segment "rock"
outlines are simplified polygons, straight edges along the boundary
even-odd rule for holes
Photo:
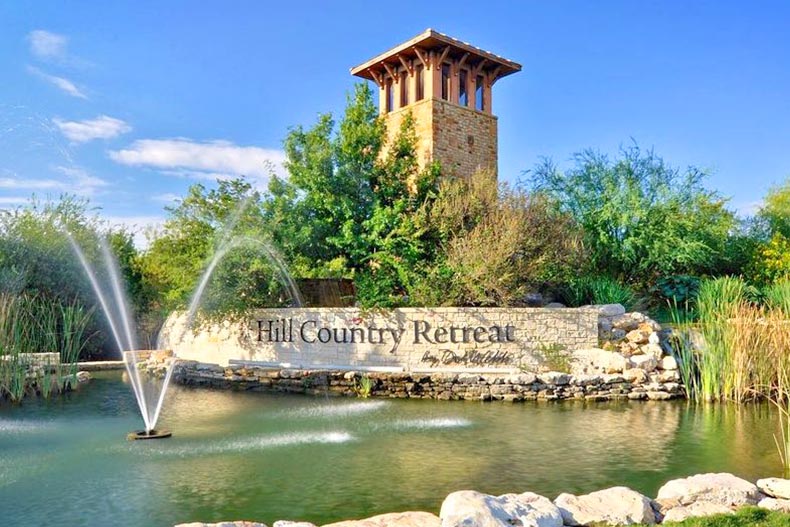
[[[646,372],[642,369],[638,368],[631,368],[627,369],[623,372],[623,376],[625,379],[633,384],[641,384],[647,382],[647,376]]]
[[[600,317],[613,317],[625,314],[626,310],[621,304],[605,304],[597,306],[598,312]]]
[[[658,362],[663,356],[663,351],[660,345],[656,344],[647,344],[639,347],[642,354],[653,356]]]
[[[678,370],[665,370],[659,372],[658,381],[661,383],[676,383],[680,381],[680,375]]]
[[[645,333],[637,329],[631,331],[626,334],[626,339],[630,342],[637,344],[648,344],[648,334]]]
[[[646,316],[637,312],[627,313],[612,317],[612,323],[614,328],[622,330],[626,332],[631,331],[638,328],[639,324],[647,320]]]
[[[538,292],[534,292],[532,293],[527,293],[524,297],[524,303],[529,307],[542,307],[544,300],[542,294]]]
[[[297,522],[293,521],[279,520],[280,521],[275,521],[272,527],[317,527],[315,524],[307,522]]]
[[[572,376],[566,373],[556,372],[545,372],[547,373],[542,373],[537,376],[538,381],[548,385],[564,385],[569,384]]]
[[[571,369],[574,374],[615,373],[621,373],[627,366],[627,360],[623,355],[617,352],[609,351],[598,348],[591,348],[589,349],[577,350],[572,353],[571,358]]]
[[[510,527],[517,525],[528,527],[563,527],[563,522],[561,512],[549,499],[530,492],[519,494],[508,494],[497,497],[473,491],[460,491],[449,494],[442,504],[440,513],[441,527]]]
[[[440,527],[442,524],[439,518],[433,514],[425,512],[404,512],[400,513],[392,513],[379,515],[365,519],[343,521],[325,525],[322,527]]]
[[[702,501],[732,507],[748,505],[756,505],[761,498],[761,494],[756,485],[728,473],[710,473],[692,476],[687,478],[671,480],[663,485],[658,492],[657,500],[677,500],[679,504],[683,506]]]
[[[671,394],[661,391],[648,391],[646,393],[648,400],[668,400],[672,398]]]
[[[543,307],[551,309],[565,308],[566,306],[563,304],[559,302],[552,302],[547,304]]]
[[[90,381],[92,377],[91,378],[91,373],[88,371],[78,371],[76,374],[76,379],[79,384],[85,383]]]
[[[759,501],[757,506],[766,509],[774,511],[781,512],[790,513],[790,499],[779,499],[771,497],[766,497]]]
[[[629,358],[629,365],[633,368],[638,368],[646,372],[651,372],[655,370],[658,364],[656,358],[651,355],[635,355]]]
[[[611,331],[613,341],[614,340],[619,340],[624,339],[626,335],[626,331],[624,329],[616,328]]]
[[[656,345],[660,344],[660,336],[655,332],[651,332],[648,337],[648,343],[651,344],[656,344]]]
[[[678,366],[676,359],[672,356],[664,356],[660,361],[658,367],[660,369],[668,371],[677,370]]]
[[[757,481],[756,484],[757,488],[765,494],[773,498],[790,499],[790,480],[778,478],[765,478]]]
[[[625,487],[614,487],[585,495],[577,496],[570,494],[559,494],[554,503],[560,510],[565,525],[576,526],[592,524],[627,525],[638,523],[650,525],[655,524],[657,520],[650,499],[637,492]]]
[[[663,523],[672,522],[679,522],[691,517],[699,517],[708,516],[716,514],[729,514],[735,512],[730,508],[721,504],[704,501],[700,501],[684,506],[679,506],[668,509],[664,514]]]

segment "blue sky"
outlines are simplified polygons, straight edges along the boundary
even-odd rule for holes
[[[384,5],[370,2],[155,1],[80,2],[1,0],[0,5],[0,208],[14,207],[34,194],[43,197],[69,192],[89,198],[110,221],[143,227],[163,220],[164,207],[194,183],[244,173],[259,185],[265,185],[268,161],[280,171],[282,141],[290,126],[312,124],[320,112],[340,113],[354,81],[348,69],[430,27],[521,63],[524,71],[496,83],[493,112],[499,116],[500,178],[513,181],[545,155],[562,164],[576,151],[589,147],[612,153],[633,139],[677,166],[695,165],[711,170],[708,186],[731,198],[731,209],[752,211],[769,188],[790,176],[790,2],[558,1],[532,2],[401,1]]]

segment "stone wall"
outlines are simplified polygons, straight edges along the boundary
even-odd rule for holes
[[[434,160],[440,162],[446,175],[469,177],[480,168],[492,170],[496,174],[497,166],[497,120],[495,116],[439,99],[425,99],[398,110],[386,114],[387,141],[381,155],[386,156],[387,149],[397,135],[404,118],[409,112],[413,116],[417,141],[416,147],[418,164],[422,169]]]
[[[497,173],[497,117],[442,100],[434,100],[432,117],[433,121],[433,157],[442,164],[444,174],[462,177],[469,177],[479,169],[487,169]]]
[[[292,393],[314,395],[357,396],[451,400],[496,400],[514,402],[533,400],[664,400],[682,397],[684,393],[674,371],[663,371],[635,378],[627,378],[621,374],[569,374],[560,372],[504,374],[448,373],[396,373],[264,368],[246,365],[222,366],[182,360],[175,367],[174,378],[177,383],[192,386],[246,391]]]
[[[339,369],[350,368],[372,368],[412,371],[540,371],[544,363],[577,349],[594,348],[598,343],[598,310],[594,308],[560,309],[532,308],[410,308],[367,312],[353,308],[260,309],[244,322],[227,322],[202,329],[197,333],[185,328],[185,317],[177,315],[170,316],[163,329],[161,347],[172,349],[179,358],[226,365],[233,361],[255,361],[283,367]]]

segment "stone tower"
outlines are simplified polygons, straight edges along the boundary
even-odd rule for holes
[[[492,112],[492,87],[498,79],[521,70],[521,65],[433,30],[429,30],[350,70],[353,75],[375,82],[379,89],[379,109],[386,122],[389,140],[396,134],[405,115],[409,112],[413,115],[418,144],[416,149],[421,168],[436,160],[442,165],[443,173],[454,176],[469,177],[478,169],[497,170],[497,119]]]

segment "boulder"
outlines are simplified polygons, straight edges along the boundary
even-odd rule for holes
[[[627,366],[627,359],[621,354],[617,352],[609,351],[598,348],[591,348],[573,351],[571,358],[571,369],[574,374],[617,373],[622,373]]]
[[[625,332],[631,331],[637,329],[641,323],[647,320],[646,316],[637,312],[630,313],[626,313],[612,317],[612,324],[615,329],[619,329]]]
[[[756,505],[762,496],[756,485],[728,473],[709,473],[696,475],[686,478],[672,480],[663,485],[658,492],[657,500],[676,500],[678,505],[685,506],[698,502],[706,502],[731,507],[738,507],[746,505]]]
[[[640,353],[643,354],[652,356],[656,358],[656,360],[660,360],[664,354],[663,350],[660,345],[656,344],[645,344],[639,348]]]
[[[623,373],[623,376],[625,379],[633,384],[644,384],[647,380],[647,375],[644,369],[637,368],[626,369]]]
[[[599,315],[601,317],[614,317],[620,315],[622,315],[626,313],[624,306],[620,304],[605,304],[597,306]]]
[[[702,501],[683,506],[672,507],[664,512],[663,523],[674,522],[679,522],[692,517],[700,517],[718,514],[729,514],[735,512],[730,508],[721,504]]]
[[[542,373],[537,376],[537,380],[542,383],[548,385],[566,385],[570,383],[571,379],[571,375],[566,373],[558,372],[545,372],[547,373]]]
[[[543,307],[553,309],[558,309],[567,307],[562,303],[558,302],[552,302],[547,304]]]
[[[508,494],[497,497],[473,491],[460,491],[449,494],[442,504],[440,513],[441,527],[511,527],[515,525],[526,527],[563,527],[563,520],[560,511],[549,499],[530,492],[519,494]]]
[[[651,355],[634,355],[629,358],[629,366],[632,368],[637,368],[649,373],[655,370],[658,364],[658,363],[655,357]]]
[[[656,523],[657,519],[650,499],[635,491],[625,487],[615,487],[579,496],[568,494],[560,494],[555,500],[555,505],[559,508],[565,525],[574,526],[593,524],[623,525],[640,524],[652,525]]]
[[[770,497],[766,497],[759,501],[757,506],[766,509],[779,512],[790,513],[790,499],[781,499]]]
[[[438,517],[433,514],[425,512],[404,512],[400,513],[391,513],[379,515],[365,519],[343,521],[325,525],[322,527],[439,527],[442,525]]]
[[[757,481],[756,485],[760,491],[769,496],[775,498],[790,499],[790,480],[778,478],[765,478]]]
[[[678,365],[676,359],[672,356],[664,356],[660,361],[658,367],[663,370],[669,371],[678,370]]]
[[[318,527],[314,524],[309,522],[289,521],[284,520],[274,521],[273,527]]]
[[[637,344],[647,344],[649,335],[648,333],[644,333],[638,329],[630,331],[626,334],[626,339],[630,342]]]

